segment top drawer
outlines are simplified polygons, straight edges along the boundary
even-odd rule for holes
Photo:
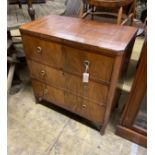
[[[56,43],[55,43],[40,39],[36,37],[25,35],[22,36],[24,46],[24,50],[27,58],[29,58],[36,61],[40,62],[44,64],[50,65],[50,66],[58,68],[62,68],[63,61],[62,54],[61,45]]]
[[[64,53],[65,60],[64,67],[63,67],[66,72],[68,72],[82,76],[82,72],[83,73],[87,71],[88,72],[91,79],[99,80],[103,82],[108,82],[111,80],[111,76],[114,62],[114,58],[105,55],[97,54],[91,51],[91,50],[89,51],[72,48],[67,46],[63,46],[62,48]]]
[[[105,55],[97,54],[91,51],[86,50],[82,50],[73,48],[50,41],[43,40],[36,37],[31,36],[23,35],[24,49],[25,49],[26,57],[30,59],[34,60],[43,64],[48,65],[55,68],[64,70],[66,72],[77,75],[81,77],[84,72],[89,72],[90,78],[91,79],[98,80],[104,82],[109,82],[111,79],[112,70],[114,61],[114,58]],[[87,69],[86,68],[85,62],[86,62],[90,63]]]

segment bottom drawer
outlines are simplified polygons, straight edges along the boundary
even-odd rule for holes
[[[65,98],[66,94],[65,96],[64,91],[57,88],[51,87],[43,83],[36,80],[32,80],[32,84],[35,95],[37,98],[41,98],[48,101],[53,103],[64,108],[73,112],[74,112],[75,107],[76,105],[72,103],[66,102],[65,103],[66,97]]]
[[[84,99],[78,96],[74,95],[69,92],[61,90],[60,89],[49,86],[36,80],[32,80],[32,84],[34,92],[36,96],[36,97],[40,97],[45,100],[46,100],[66,109],[79,115],[91,121],[101,124],[103,123],[103,121],[105,110],[104,106],[101,106],[97,104],[93,103],[88,100],[84,100]]]
[[[95,122],[99,124],[102,124],[103,122],[105,112],[105,108],[104,107],[97,104],[92,103],[89,101],[85,100],[81,100],[81,102],[78,102],[75,110],[75,113],[91,121]]]

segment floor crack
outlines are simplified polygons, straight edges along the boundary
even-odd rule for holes
[[[70,118],[65,124],[60,132],[57,137],[55,142],[53,143],[55,144],[49,145],[49,146],[43,154],[44,155],[50,155],[50,153],[53,149],[57,143],[61,136],[65,128],[69,123],[71,120]]]

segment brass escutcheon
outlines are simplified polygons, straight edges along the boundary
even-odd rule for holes
[[[42,52],[42,48],[38,46],[37,49],[37,53],[41,54]]]
[[[84,105],[83,103],[82,108],[85,109],[86,107],[85,103]]]

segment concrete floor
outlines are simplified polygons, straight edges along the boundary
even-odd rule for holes
[[[83,123],[84,121],[78,117],[61,111],[54,108],[50,108],[42,104],[36,104],[32,88],[30,82],[21,84],[21,88],[19,92],[13,95],[8,95],[8,155],[146,155],[146,149],[127,140],[115,135],[115,130],[118,119],[119,109],[115,110],[107,127],[105,135],[101,136],[97,130],[85,123]],[[139,57],[139,53],[143,40],[139,38],[136,42],[131,58],[136,61]],[[124,90],[130,90],[131,85],[134,64],[130,64],[128,75],[129,75],[124,86]],[[121,97],[120,102],[123,103],[125,95]],[[44,101],[41,103],[45,103]]]
[[[146,155],[146,149],[133,143],[118,136],[114,134],[115,130],[115,114],[112,119],[109,123],[104,136],[101,136],[98,131],[89,126],[82,123],[71,118],[48,107],[41,104],[36,104],[35,101],[32,89],[31,84],[25,84],[17,94],[8,97],[8,155],[131,155]],[[136,153],[133,152],[136,151]]]

